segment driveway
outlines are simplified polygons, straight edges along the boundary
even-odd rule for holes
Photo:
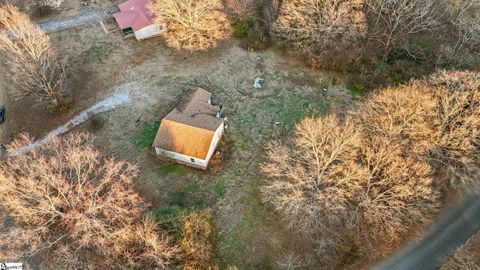
[[[44,31],[48,33],[54,32],[75,27],[91,24],[98,22],[106,18],[111,17],[110,9],[106,10],[98,11],[88,11],[78,16],[71,17],[55,20],[43,22],[38,23],[38,26]]]
[[[431,227],[421,239],[414,241],[383,262],[372,268],[372,270],[436,270],[444,258],[456,250],[456,248],[464,243],[476,232],[480,229],[480,195],[467,197],[461,202],[448,209]]]

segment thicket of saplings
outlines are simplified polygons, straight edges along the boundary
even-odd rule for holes
[[[355,246],[363,256],[384,250],[396,245],[415,226],[427,221],[440,205],[442,194],[473,185],[474,176],[478,175],[480,126],[480,73],[452,71],[442,71],[428,77],[399,86],[379,90],[361,102],[343,116],[333,115],[317,118],[307,118],[297,125],[289,143],[274,141],[268,147],[268,161],[261,166],[268,177],[262,189],[262,196],[265,202],[272,204],[291,228],[318,239],[318,255],[337,263],[343,246]]]

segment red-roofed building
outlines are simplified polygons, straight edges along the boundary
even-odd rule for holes
[[[147,7],[149,0],[129,0],[119,5],[120,12],[116,13],[113,15],[117,23],[121,29],[124,36],[128,36],[133,34],[137,40],[142,40],[160,35],[167,30],[163,27],[162,27],[155,23],[155,17],[151,15],[151,14]]]

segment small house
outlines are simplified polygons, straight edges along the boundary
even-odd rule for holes
[[[147,7],[149,0],[129,0],[119,5],[120,12],[114,14],[113,16],[115,20],[119,26],[122,32],[125,37],[134,36],[138,41],[158,36],[165,32],[166,30],[164,26],[163,27],[155,23],[155,18],[150,12]]]
[[[200,88],[195,88],[188,91],[186,95],[181,98],[174,109],[161,120],[160,126],[153,144],[156,151],[157,155],[169,157],[179,163],[200,169],[206,170],[210,160],[213,156],[224,131],[224,125],[225,119],[222,118],[224,107],[216,105],[208,91]]]

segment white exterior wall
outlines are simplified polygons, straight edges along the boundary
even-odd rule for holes
[[[207,168],[208,162],[204,160],[186,155],[181,154],[174,152],[165,150],[155,147],[155,148],[157,155],[161,155],[166,156],[179,161],[197,166],[203,167]],[[192,157],[196,161],[194,162],[191,161]]]
[[[205,168],[206,169],[210,160],[213,155],[215,150],[223,135],[224,129],[224,124],[223,122],[215,132],[213,136],[211,144],[205,160],[189,156],[166,150],[155,147],[157,155],[162,155],[179,161],[185,163]],[[192,163],[192,157],[196,161]]]
[[[224,122],[222,122],[222,123],[217,130],[216,130],[211,143],[206,159],[207,164],[207,166],[209,161],[213,155],[218,144],[223,135],[224,129]]]
[[[165,32],[165,30],[161,28],[158,25],[154,24],[153,24],[146,27],[145,27],[138,31],[135,31],[134,34],[137,40],[141,40],[157,36]]]

